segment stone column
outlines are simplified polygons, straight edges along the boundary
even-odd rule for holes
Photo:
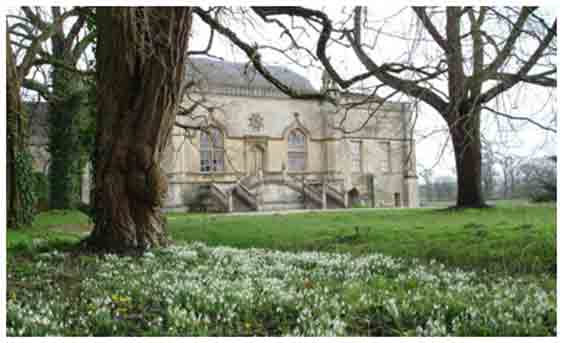
[[[376,193],[377,185],[377,180],[375,176],[375,174],[371,174],[371,194],[372,206],[374,209],[377,205]]]
[[[257,176],[259,180],[259,184],[257,188],[256,194],[257,206],[257,211],[263,211],[263,204],[264,200],[263,198],[264,186],[264,182],[262,170],[259,170]]]
[[[228,211],[229,213],[233,212],[233,192],[235,188],[234,188],[227,193],[228,201]]]

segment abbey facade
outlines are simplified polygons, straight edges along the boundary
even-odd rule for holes
[[[326,101],[292,99],[280,92],[258,74],[242,64],[204,59],[193,59],[188,68],[188,79],[198,84],[183,103],[183,108],[196,110],[178,116],[162,166],[169,178],[168,196],[165,201],[165,211],[262,211],[266,210],[344,208],[359,206],[374,207],[418,207],[414,146],[410,131],[411,111],[408,103],[363,103],[364,95],[342,94],[338,107]],[[31,147],[36,171],[48,173],[49,155],[47,148],[46,119],[47,109],[44,103],[32,110],[31,123],[32,128]],[[269,70],[274,76],[295,89],[310,92],[317,92],[306,78],[282,67],[270,66]],[[81,200],[88,203],[90,196],[90,178],[86,169],[82,179]],[[342,105],[347,103],[361,104],[348,110]]]
[[[363,95],[343,94],[338,102],[360,104],[346,111],[345,106],[312,100],[295,100],[281,93],[259,75],[244,65],[206,59],[193,59],[189,69],[189,78],[199,85],[184,102],[183,107],[194,111],[179,116],[162,166],[169,176],[169,191],[165,206],[170,210],[257,211],[314,208],[345,208],[358,206],[377,207],[418,207],[414,146],[410,129],[411,109],[407,103],[362,103]],[[271,66],[271,73],[295,89],[306,91],[316,91],[307,79],[287,69]],[[203,127],[199,131],[192,127]]]

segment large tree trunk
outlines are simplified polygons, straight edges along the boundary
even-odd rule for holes
[[[455,154],[457,181],[457,201],[456,206],[460,208],[480,208],[486,206],[483,195],[481,179],[481,164],[482,160],[481,155],[480,118],[478,113],[471,113],[464,116],[454,116],[458,119],[449,122],[449,127]]]
[[[165,218],[161,211],[161,206],[167,192],[167,179],[159,165],[175,119],[176,110],[181,98],[185,69],[185,58],[191,26],[191,8],[152,7],[148,8],[96,8],[98,34],[97,57],[97,68],[98,78],[96,156],[94,171],[95,188],[94,192],[95,228],[86,241],[87,246],[104,250],[122,251],[166,245],[168,241]]]
[[[31,155],[27,149],[28,123],[22,105],[20,93],[20,88],[21,82],[19,78],[11,47],[9,36],[6,35],[6,74],[7,135],[7,200],[7,224],[9,228],[16,228],[31,225],[33,220],[33,201],[31,171]]]

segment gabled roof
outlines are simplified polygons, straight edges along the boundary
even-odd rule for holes
[[[273,90],[277,91],[277,88],[264,78],[251,64],[239,63],[201,58],[191,58],[189,62],[186,71],[188,80],[203,81],[210,87],[224,87],[255,88]],[[311,92],[316,91],[308,79],[289,69],[281,66],[266,66],[272,75],[290,87],[297,90]]]

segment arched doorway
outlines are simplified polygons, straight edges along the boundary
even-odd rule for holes
[[[251,175],[258,175],[260,170],[264,172],[264,152],[263,148],[257,145],[253,145],[250,149],[249,154],[249,171]]]

